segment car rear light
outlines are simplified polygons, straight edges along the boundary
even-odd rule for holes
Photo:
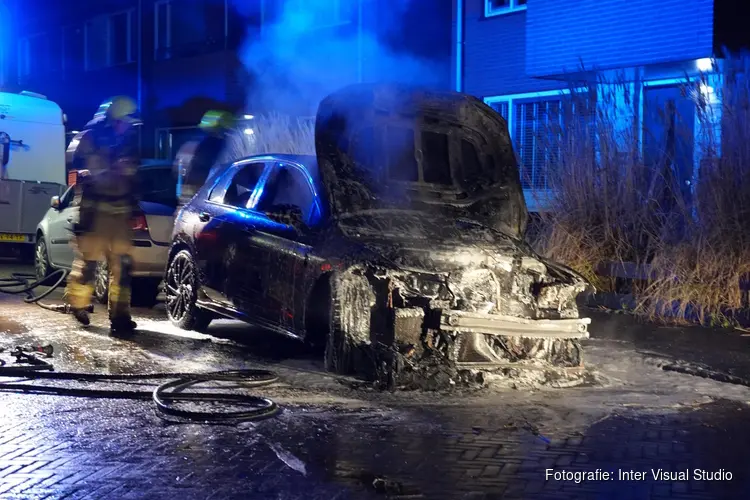
[[[141,214],[136,214],[131,220],[131,229],[135,231],[148,231],[148,226],[147,221],[145,215]]]

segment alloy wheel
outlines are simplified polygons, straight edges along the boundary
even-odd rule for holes
[[[48,272],[46,242],[41,238],[36,242],[35,255],[35,263],[34,261],[36,277],[39,279],[41,279],[47,276]]]
[[[195,271],[193,261],[188,255],[180,253],[176,256],[172,262],[168,270],[165,282],[166,305],[168,314],[173,321],[181,321],[188,313],[193,301]]]

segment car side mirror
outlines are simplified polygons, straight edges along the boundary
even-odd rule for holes
[[[50,204],[51,208],[58,209],[60,208],[60,197],[58,196],[53,196],[51,199]]]

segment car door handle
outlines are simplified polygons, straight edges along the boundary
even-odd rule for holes
[[[198,217],[201,222],[207,222],[210,220],[211,216],[208,212],[201,212]]]
[[[73,222],[73,218],[71,217],[70,217],[66,219],[67,221],[67,222],[71,223]]]

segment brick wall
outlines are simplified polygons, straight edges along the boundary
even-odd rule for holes
[[[492,17],[484,19],[484,0],[464,0],[464,91],[479,97],[540,91],[561,88],[560,82],[536,80],[528,76],[525,71],[526,53],[526,13],[522,11]]]
[[[713,0],[578,0],[571,2],[559,0],[529,0],[526,15],[525,61],[527,74],[535,76],[553,75],[580,69],[581,59],[586,67],[606,69],[700,58],[711,56],[713,45]]]

